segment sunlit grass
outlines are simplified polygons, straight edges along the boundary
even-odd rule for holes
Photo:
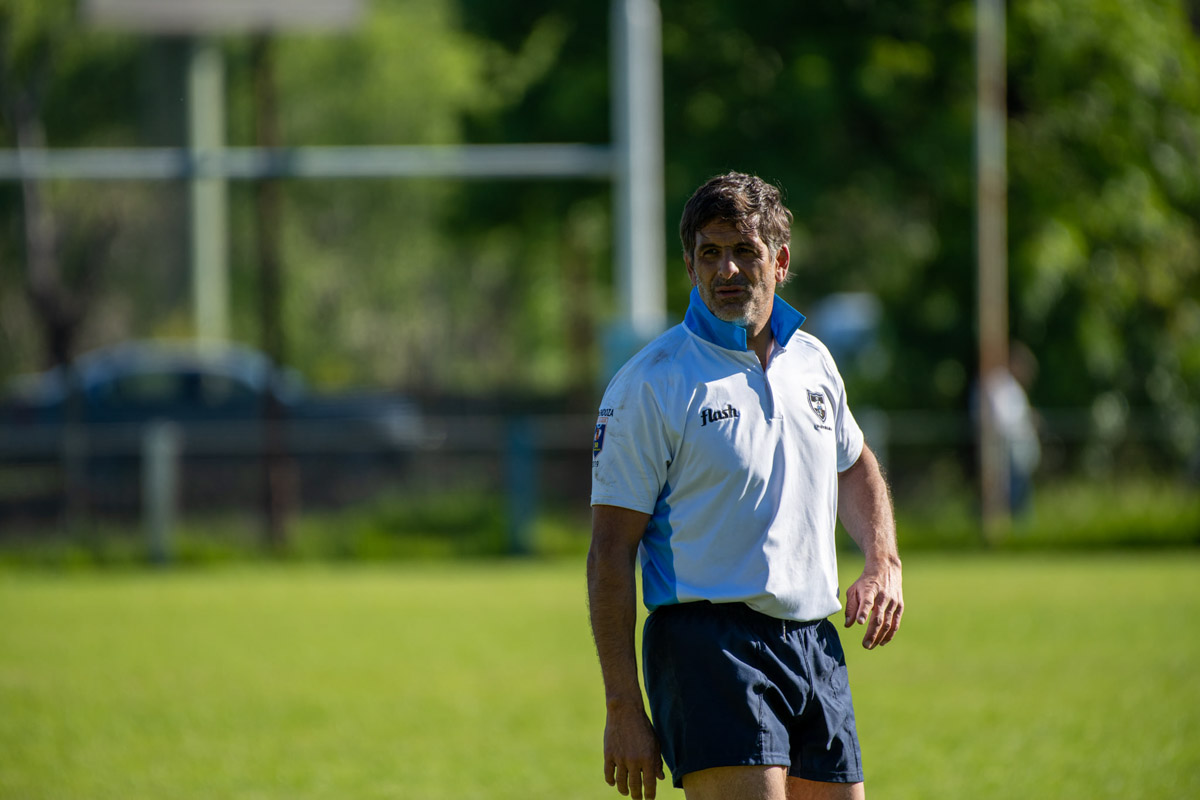
[[[1119,798],[1197,796],[1200,791],[1200,685],[1194,679],[1200,640],[1190,616],[1200,612],[1200,552],[1066,556],[994,555],[963,557],[921,554],[906,559],[906,622],[892,648],[869,653],[848,646],[867,763],[873,765],[874,795],[888,798],[987,797]]]
[[[404,566],[262,566],[168,572],[0,573],[0,798],[496,798],[615,797],[601,777],[599,747],[604,705],[586,619],[581,563],[575,560],[540,563],[411,564]],[[906,559],[907,616],[900,637],[882,651],[862,652],[854,632],[845,634],[871,792],[874,797],[1071,798],[1179,797],[1200,795],[1200,687],[1193,675],[1200,644],[1191,622],[1200,611],[1200,551],[1063,556],[916,553]],[[858,562],[844,554],[843,573],[849,578]]]
[[[411,570],[254,569],[173,575],[91,575],[68,578],[6,576],[0,584],[0,613],[8,622],[0,636],[0,795],[7,797],[505,797],[533,789],[538,797],[577,784],[573,766],[590,756],[598,702],[579,576],[562,567],[433,567]]]

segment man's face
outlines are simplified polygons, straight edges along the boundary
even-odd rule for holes
[[[756,233],[744,234],[728,221],[716,220],[702,227],[697,233],[693,251],[685,260],[690,278],[710,311],[720,319],[744,327],[751,336],[758,334],[769,323],[776,284],[786,278],[789,262],[789,251],[785,245],[774,255]]]

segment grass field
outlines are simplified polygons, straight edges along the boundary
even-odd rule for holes
[[[587,624],[580,562],[514,562],[354,566],[240,566],[172,571],[0,572],[0,798],[456,798],[616,798],[601,777],[602,696]],[[878,798],[1176,798],[1200,796],[1200,549],[1064,555],[915,554],[906,561],[907,616],[896,642],[868,654],[846,635],[871,797]]]

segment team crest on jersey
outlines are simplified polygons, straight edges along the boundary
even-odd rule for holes
[[[593,446],[593,457],[594,459],[598,458],[603,446],[606,426],[606,423],[597,423],[595,430]]]
[[[807,392],[810,405],[812,409],[821,422],[825,422],[827,414],[825,398],[822,393],[810,391]]]

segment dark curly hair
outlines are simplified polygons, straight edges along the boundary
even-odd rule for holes
[[[729,222],[744,234],[756,234],[775,253],[790,243],[790,234],[793,215],[783,204],[781,190],[757,177],[737,172],[730,172],[712,178],[696,190],[685,206],[680,225],[680,234],[685,258],[692,255],[698,231],[711,222],[718,220]]]

